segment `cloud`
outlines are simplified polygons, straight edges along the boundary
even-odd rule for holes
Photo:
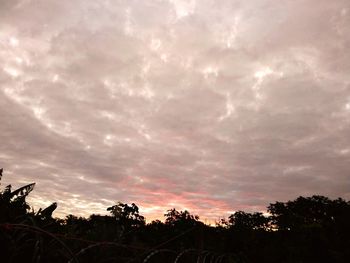
[[[137,203],[148,218],[160,217],[169,208],[187,209],[212,221],[237,209],[252,211],[263,210],[271,201],[292,199],[300,195],[322,194],[332,197],[350,198],[349,185],[350,168],[348,162],[350,151],[350,77],[349,39],[350,5],[346,0],[279,1],[265,0],[215,2],[211,0],[183,1],[73,1],[22,0],[24,1],[1,1],[0,16],[2,27],[0,34],[0,139],[0,163],[5,169],[4,182],[18,185],[35,181],[37,185],[31,199],[32,205],[43,206],[55,201],[59,202],[58,215],[100,213],[117,201]]]

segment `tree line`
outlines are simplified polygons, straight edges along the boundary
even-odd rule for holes
[[[188,210],[180,211],[173,208],[165,212],[165,221],[155,220],[147,224],[144,216],[140,214],[138,206],[134,204],[119,203],[107,208],[109,215],[92,214],[88,218],[69,215],[64,218],[55,218],[51,215],[57,207],[57,202],[35,212],[27,203],[26,198],[34,188],[34,183],[13,190],[10,184],[0,191],[0,262],[172,262],[285,262],[350,262],[350,202],[341,198],[333,199],[323,196],[299,197],[292,201],[271,203],[267,208],[268,216],[258,212],[252,213],[237,211],[227,218],[223,218],[213,226],[205,225],[197,215],[193,215]],[[3,171],[0,169],[0,184]]]

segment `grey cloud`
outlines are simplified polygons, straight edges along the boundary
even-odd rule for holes
[[[60,216],[69,213],[84,215],[94,212],[104,213],[106,207],[118,200],[138,203],[148,217],[160,216],[167,208],[186,208],[212,220],[238,209],[263,210],[269,202],[292,199],[299,195],[319,194],[349,198],[350,115],[349,42],[350,3],[345,0],[327,1],[305,0],[221,1],[203,0],[191,1],[61,1],[1,1],[0,8],[2,29],[0,33],[0,139],[0,166],[5,168],[4,182],[16,185],[36,181],[37,185],[30,200],[37,208],[58,200]]]

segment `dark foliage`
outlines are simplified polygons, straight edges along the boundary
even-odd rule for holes
[[[138,205],[119,203],[106,209],[112,215],[92,215],[88,218],[78,217],[70,215],[63,219],[52,218],[52,214],[57,207],[56,203],[35,213],[26,202],[26,198],[36,184],[29,184],[15,190],[8,184],[0,193],[0,234],[1,262],[147,262],[259,262],[350,262],[350,203],[340,198],[333,200],[323,196],[299,197],[293,201],[272,203],[268,207],[269,216],[258,212],[254,213],[238,211],[217,223],[215,228],[200,222],[199,217],[187,211],[178,211],[174,208],[166,211],[164,223],[158,220],[146,224],[145,219],[139,212]],[[2,175],[2,169],[0,169],[0,183]]]

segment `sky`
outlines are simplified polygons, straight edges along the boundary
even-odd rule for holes
[[[265,211],[270,202],[292,200],[301,195],[308,196],[315,194],[350,199],[350,0],[344,0],[127,0],[0,0],[0,167],[4,168],[2,187],[9,183],[17,187],[36,181],[35,189],[30,195],[30,204],[37,208],[57,202],[56,217],[71,214],[87,216],[93,213],[107,214],[106,208],[118,202],[137,204],[147,219],[162,218],[167,209],[188,210],[206,220],[216,220],[237,211]]]

